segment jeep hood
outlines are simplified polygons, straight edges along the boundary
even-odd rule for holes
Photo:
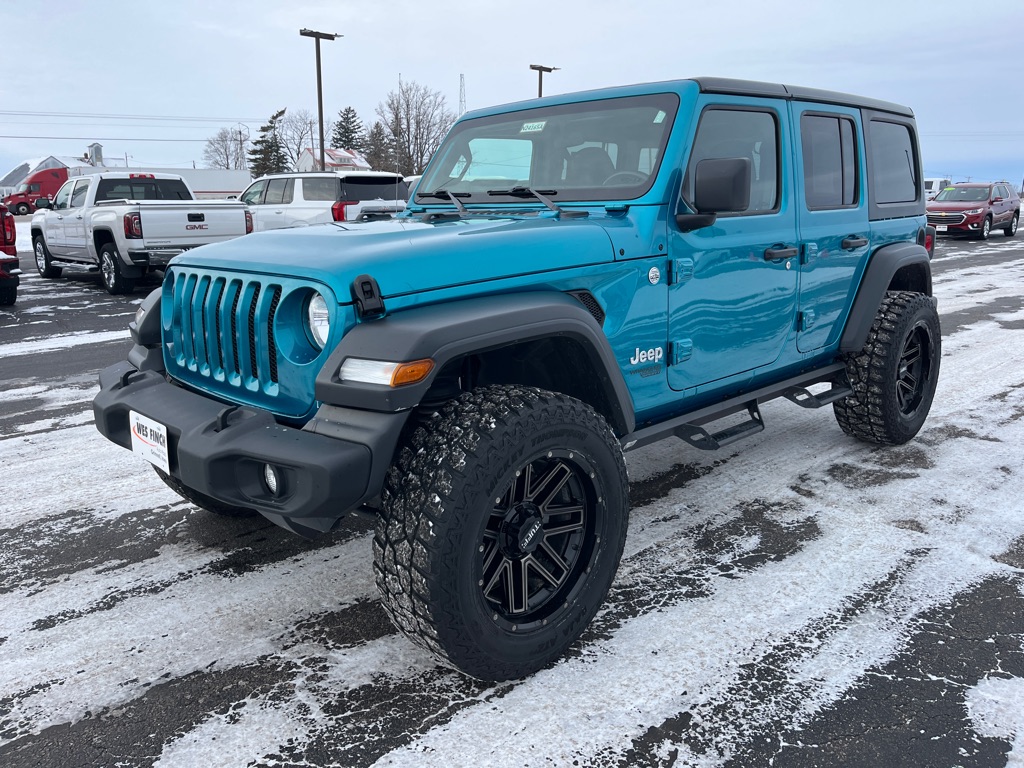
[[[614,256],[610,238],[598,218],[559,219],[541,216],[525,218],[470,218],[429,222],[408,218],[349,224],[329,224],[257,233],[187,251],[173,259],[171,264],[236,272],[280,274],[327,283],[341,304],[350,301],[350,285],[357,276],[367,273],[377,280],[383,297],[387,297],[612,261]]]

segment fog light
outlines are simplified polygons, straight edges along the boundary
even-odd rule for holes
[[[275,496],[278,494],[279,488],[279,482],[277,474],[274,468],[269,464],[265,464],[264,469],[264,479],[267,487],[271,494]]]

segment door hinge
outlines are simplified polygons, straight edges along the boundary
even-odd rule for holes
[[[682,258],[669,261],[667,266],[668,276],[668,285],[683,283],[693,278],[694,264],[693,259],[687,258]]]
[[[799,312],[798,311],[797,330],[800,331],[807,331],[814,325],[815,317],[815,312],[812,310],[804,310]]]
[[[816,260],[818,253],[818,244],[812,242],[803,244],[801,252],[801,257],[800,261],[802,265],[807,265]]]

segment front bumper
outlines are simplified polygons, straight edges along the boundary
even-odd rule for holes
[[[393,418],[398,414],[381,414],[380,428],[367,430],[364,424],[356,434],[377,433],[365,442],[338,436],[347,434],[336,420],[314,419],[303,429],[278,424],[270,413],[249,407],[229,406],[169,383],[161,371],[140,371],[127,361],[106,368],[100,374],[100,390],[93,402],[96,427],[108,439],[131,450],[129,411],[135,411],[166,426],[170,472],[186,486],[229,505],[254,509],[277,524],[302,535],[331,530],[344,515],[377,494],[382,462],[389,465],[393,447],[404,421]],[[271,494],[263,479],[264,464],[272,464],[281,480],[278,494]],[[380,440],[379,433],[385,433],[388,439]]]

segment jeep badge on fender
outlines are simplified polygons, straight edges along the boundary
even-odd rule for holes
[[[905,106],[847,94],[763,82],[696,78],[620,87],[487,108],[463,114],[435,152],[403,213],[263,232],[181,253],[168,264],[162,286],[144,301],[130,327],[135,345],[126,361],[102,371],[94,409],[99,432],[152,463],[163,482],[197,506],[222,515],[260,515],[302,536],[332,530],[348,511],[368,507],[377,517],[372,564],[383,608],[407,638],[465,674],[487,680],[517,679],[555,661],[577,642],[606,599],[622,554],[629,515],[629,489],[623,451],[676,437],[698,450],[714,450],[765,429],[760,403],[781,396],[810,409],[831,406],[842,432],[872,443],[897,446],[914,438],[927,418],[939,374],[941,342],[930,268],[922,166],[914,114]],[[321,183],[323,175],[295,173],[285,180],[299,190]]]

